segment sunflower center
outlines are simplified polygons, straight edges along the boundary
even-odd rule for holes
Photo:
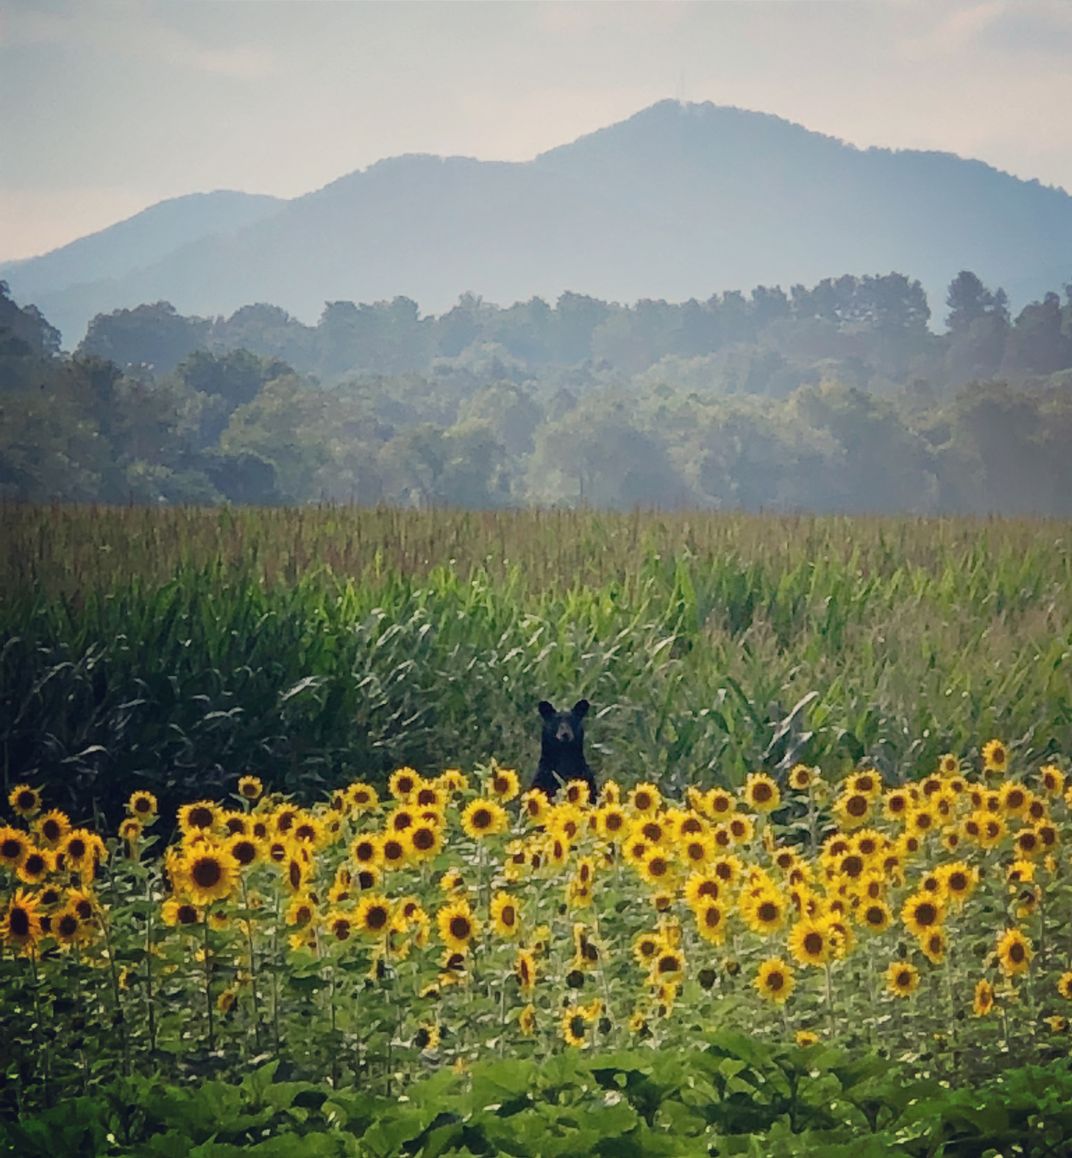
[[[915,915],[917,923],[923,926],[934,925],[938,915],[936,907],[932,904],[928,902],[924,902],[917,907]]]
[[[757,910],[757,916],[761,922],[768,923],[775,921],[779,915],[779,909],[775,903],[767,901],[760,904]]]
[[[189,822],[191,826],[199,828],[206,828],[211,826],[213,819],[213,815],[210,809],[202,807],[194,807],[189,814]]]
[[[222,867],[215,858],[208,857],[195,860],[191,870],[191,877],[198,886],[203,889],[210,889],[219,884],[223,876]]]
[[[763,803],[769,801],[773,795],[770,786],[762,781],[754,785],[752,794],[753,800],[757,803]]]
[[[785,978],[783,974],[777,971],[772,971],[767,978],[767,987],[774,991],[780,991],[784,986],[785,982]]]
[[[803,947],[806,953],[812,956],[817,956],[821,954],[824,948],[824,939],[821,933],[813,931],[806,934],[803,940]]]
[[[433,832],[427,828],[417,828],[412,837],[414,847],[421,851],[426,851],[432,848],[435,842],[435,837]]]
[[[452,918],[449,925],[451,936],[457,940],[466,940],[470,937],[471,927],[468,918],[459,915]]]
[[[250,840],[243,840],[235,843],[231,848],[232,854],[239,863],[244,866],[251,864],[256,857],[257,850],[255,845]]]
[[[21,938],[29,935],[31,925],[29,913],[23,908],[16,906],[10,910],[9,917],[9,928],[13,936]]]
[[[1009,949],[1009,956],[1012,961],[1016,963],[1022,962],[1025,957],[1025,950],[1023,945],[1018,942],[1014,942]]]
[[[846,804],[846,810],[851,816],[856,817],[862,816],[867,812],[868,806],[868,802],[867,797],[857,794],[850,797]]]

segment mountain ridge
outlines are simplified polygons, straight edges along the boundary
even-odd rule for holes
[[[252,301],[269,301],[311,321],[328,299],[379,300],[401,294],[416,299],[426,311],[443,311],[467,290],[500,302],[574,291],[613,300],[705,298],[716,291],[759,284],[793,284],[847,272],[859,274],[897,269],[921,280],[933,299],[965,267],[1022,301],[1051,287],[1056,272],[1072,273],[1072,197],[1061,188],[1019,178],[982,161],[946,152],[856,146],[775,115],[705,102],[686,104],[667,100],[524,161],[486,161],[416,152],[387,157],[289,201],[252,194],[226,227],[187,235],[171,248],[151,237],[137,266],[108,252],[104,230],[47,255],[0,268],[16,296],[29,295],[72,344],[93,313],[166,298],[184,313],[228,313]],[[80,266],[71,249],[95,240],[102,256]],[[56,275],[55,256],[66,252],[65,284]],[[109,228],[118,230],[161,206]]]

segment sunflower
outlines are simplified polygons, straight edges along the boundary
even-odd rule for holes
[[[101,838],[85,829],[71,829],[62,841],[58,851],[62,866],[65,870],[78,873],[84,882],[92,879],[101,860],[106,858],[107,852]]]
[[[264,789],[263,783],[259,777],[252,775],[245,775],[239,778],[237,785],[237,794],[243,799],[249,801],[256,801],[263,795]]]
[[[807,1048],[815,1045],[819,1043],[820,1039],[819,1035],[813,1031],[807,1030],[797,1030],[794,1036],[795,1044],[800,1048]]]
[[[916,937],[921,938],[940,925],[944,917],[944,907],[939,897],[925,892],[917,892],[907,899],[901,909],[901,919],[908,931]]]
[[[51,934],[59,944],[69,946],[85,940],[87,929],[77,913],[72,908],[67,907],[52,916],[50,928]]]
[[[1004,819],[999,816],[984,814],[979,814],[979,834],[977,838],[978,844],[984,849],[990,849],[996,847],[1002,840],[1006,834],[1007,830]]]
[[[876,899],[860,905],[856,913],[857,922],[869,931],[875,933],[882,933],[889,927],[893,919],[893,914],[888,904],[882,900]]]
[[[682,863],[693,869],[700,869],[713,856],[714,848],[713,843],[708,835],[704,833],[691,835],[683,839],[678,850],[678,856]]]
[[[203,800],[182,805],[178,810],[178,820],[180,831],[186,836],[199,832],[208,832],[216,825],[218,818],[218,809],[214,802]]]
[[[490,913],[492,928],[496,935],[503,938],[509,938],[516,937],[520,931],[520,909],[517,901],[510,893],[503,891],[498,891],[491,902]]]
[[[326,832],[324,825],[316,818],[307,814],[302,814],[296,821],[290,833],[290,839],[309,848],[321,848],[325,844]]]
[[[568,1006],[563,1012],[560,1023],[562,1036],[566,1044],[576,1048],[587,1048],[589,1041],[586,1035],[589,1022],[581,1008],[574,1006]]]
[[[1033,954],[1032,942],[1016,927],[1008,929],[998,940],[996,950],[999,966],[1006,976],[1016,976],[1024,973],[1028,970]]]
[[[436,916],[437,924],[441,938],[449,950],[463,954],[467,952],[473,939],[479,931],[479,923],[472,913],[468,901],[457,901],[440,908]]]
[[[948,940],[944,931],[940,928],[933,930],[920,939],[919,943],[922,953],[934,964],[941,964],[945,959],[948,947]]]
[[[381,838],[375,834],[363,834],[354,838],[349,847],[349,854],[358,866],[375,865],[381,862]]]
[[[404,839],[408,843],[411,856],[416,861],[430,859],[439,853],[443,845],[443,838],[441,830],[435,825],[422,821],[407,832]]]
[[[691,907],[698,931],[703,938],[714,945],[723,944],[730,910],[724,904],[707,896],[701,896]]]
[[[1072,971],[1067,971],[1060,976],[1056,983],[1056,987],[1060,996],[1067,1000],[1072,1001]]]
[[[143,826],[141,821],[137,817],[131,816],[121,821],[118,830],[118,836],[129,845],[136,845],[140,840],[143,834]]]
[[[995,1000],[995,992],[991,983],[985,979],[981,979],[975,986],[972,1009],[975,1017],[982,1017],[987,1016],[993,1008]]]
[[[515,959],[515,972],[521,992],[527,994],[533,992],[538,974],[537,966],[534,955],[530,950],[520,949]]]
[[[224,843],[224,847],[236,861],[241,868],[247,868],[260,862],[264,856],[264,849],[262,843],[249,836],[241,835],[234,835]]]
[[[289,927],[303,928],[310,925],[316,915],[316,904],[308,895],[295,895],[291,900],[285,913],[285,922]]]
[[[71,824],[67,814],[60,810],[54,809],[38,817],[34,825],[34,830],[39,840],[51,849],[57,848],[63,838],[70,830]]]
[[[410,857],[410,850],[408,841],[400,836],[386,836],[382,841],[380,848],[380,863],[384,869],[396,869],[407,863]]]
[[[920,982],[919,970],[909,962],[901,960],[893,962],[889,965],[886,971],[886,982],[888,991],[899,998],[908,998],[918,989]]]
[[[791,968],[780,958],[770,958],[760,963],[754,981],[754,985],[761,997],[777,1004],[785,1004],[795,987],[795,977]]]
[[[797,791],[803,791],[808,789],[816,782],[816,770],[802,763],[798,763],[791,768],[788,778],[788,783],[791,788]]]
[[[1041,767],[1039,775],[1043,790],[1051,796],[1059,796],[1063,793],[1065,784],[1065,774],[1059,767],[1053,764],[1048,764]]]
[[[643,932],[635,937],[633,943],[633,956],[642,967],[648,967],[660,948],[662,940],[657,933]]]
[[[398,769],[391,774],[388,785],[391,795],[399,800],[406,800],[417,788],[423,781],[419,774],[412,768],[405,766]]]
[[[202,916],[200,909],[191,902],[182,900],[176,897],[169,897],[162,904],[161,913],[164,923],[171,927],[192,926],[200,923]]]
[[[959,907],[969,898],[978,884],[979,870],[963,861],[958,861],[940,866],[935,872],[940,882],[941,897]]]
[[[390,927],[392,916],[392,905],[388,898],[379,894],[366,894],[358,904],[353,916],[354,923],[363,934],[374,937],[385,935]]]
[[[742,794],[747,805],[754,811],[758,813],[769,813],[778,808],[781,800],[780,790],[774,779],[768,775],[762,772],[749,774],[742,790]]]
[[[40,811],[42,804],[42,798],[39,791],[27,784],[19,784],[12,788],[8,796],[8,804],[16,814],[24,818],[31,818]]]
[[[32,846],[30,839],[24,832],[9,826],[0,827],[0,864],[14,871],[20,865]]]
[[[751,818],[743,814],[735,814],[727,821],[725,826],[735,844],[747,844],[752,840],[755,832],[755,827]]]
[[[565,783],[563,790],[563,798],[566,803],[579,807],[584,807],[589,803],[592,793],[587,781],[579,779],[571,779]]]
[[[834,803],[833,810],[840,826],[843,830],[847,831],[860,826],[867,822],[870,818],[872,806],[872,797],[866,794],[858,792],[843,792]]]
[[[461,821],[463,830],[471,839],[482,839],[505,831],[508,827],[508,816],[504,809],[495,801],[477,799],[467,805],[462,814]]]
[[[1008,765],[1008,751],[1002,740],[992,739],[985,744],[982,749],[982,755],[985,772],[1004,773]]]
[[[823,917],[808,917],[797,921],[792,928],[789,935],[789,950],[795,961],[802,965],[818,966],[827,964],[835,953],[835,939],[829,918]]]
[[[539,825],[544,822],[551,808],[550,802],[546,794],[538,789],[532,789],[523,794],[521,801],[522,811],[527,821],[533,825]]]
[[[293,853],[287,858],[283,868],[283,880],[291,893],[297,893],[303,891],[309,878],[312,874],[311,866],[299,855]]]
[[[672,868],[669,854],[660,848],[650,848],[637,868],[642,878],[650,887],[661,887],[665,885],[672,875]]]
[[[739,910],[744,921],[754,933],[767,936],[772,935],[784,924],[786,912],[786,906],[777,892],[764,889],[757,895],[740,901]]]
[[[350,784],[345,791],[345,795],[350,807],[355,814],[360,815],[377,807],[379,803],[379,797],[375,788],[364,782],[358,781]]]
[[[655,813],[659,810],[661,803],[661,794],[656,786],[649,782],[642,782],[635,787],[629,795],[628,800],[629,806],[637,813],[646,815]]]
[[[132,793],[127,802],[126,807],[129,813],[146,824],[151,824],[158,814],[158,802],[156,796],[151,792],[144,790],[137,790]]]
[[[938,771],[940,775],[948,777],[956,775],[959,771],[960,767],[960,763],[958,758],[955,754],[949,753],[945,753],[938,758]]]
[[[327,914],[326,921],[326,930],[334,940],[341,943],[350,940],[354,933],[355,923],[354,913],[339,909],[334,909]],[[301,933],[298,938],[304,941],[306,934]],[[313,946],[317,942],[313,937]]]
[[[650,977],[654,984],[673,983],[680,981],[684,974],[685,958],[682,950],[664,945],[660,947],[649,965]]]
[[[1013,841],[1013,848],[1018,859],[1033,859],[1042,855],[1044,848],[1042,841],[1037,831],[1033,828],[1024,828],[1015,834]]]
[[[36,885],[42,882],[53,870],[55,866],[54,857],[50,850],[30,846],[17,869],[17,876],[24,883],[30,885]]]
[[[208,846],[191,850],[181,860],[179,866],[181,889],[197,905],[208,905],[229,896],[235,888],[239,873],[239,864],[226,848]]]
[[[883,809],[886,816],[891,820],[898,822],[906,820],[913,806],[912,794],[906,789],[896,788],[887,792],[883,799]]]
[[[41,928],[38,902],[31,894],[20,888],[11,898],[6,911],[0,922],[0,942],[18,951],[34,951],[41,935]]]
[[[222,830],[227,836],[248,835],[251,826],[250,819],[246,814],[235,811],[229,811],[222,814],[221,819]]]
[[[740,879],[743,869],[741,860],[734,854],[719,855],[708,865],[708,872],[725,887],[733,887]]]

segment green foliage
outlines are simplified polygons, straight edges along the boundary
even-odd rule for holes
[[[215,797],[243,771],[309,797],[350,776],[381,778],[400,763],[433,770],[495,757],[526,772],[537,753],[536,701],[585,694],[597,708],[589,737],[594,767],[627,783],[652,776],[667,784],[732,782],[761,764],[787,767],[798,758],[824,763],[833,771],[866,756],[887,773],[911,765],[927,770],[941,751],[967,752],[996,734],[1031,761],[1072,747],[1072,709],[1067,668],[1072,635],[1065,594],[1072,577],[1060,527],[1033,523],[866,521],[549,513],[451,514],[323,508],[317,511],[8,510],[2,513],[6,551],[0,583],[0,742],[8,782],[48,783],[53,802],[86,816],[94,802],[111,816],[133,787],[152,787],[167,803],[196,791]]]
[[[70,1098],[60,1106],[0,1124],[0,1147],[28,1158],[78,1158],[119,1154],[136,1158],[225,1158],[248,1154],[272,1158],[296,1156],[487,1155],[909,1155],[1002,1153],[1059,1154],[1072,1136],[1072,1066],[1066,1061],[1013,1069],[982,1085],[956,1088],[935,1079],[922,1080],[873,1055],[855,1059],[828,1047],[763,1046],[742,1035],[721,1034],[693,1052],[639,1050],[587,1055],[565,1054],[546,1061],[498,1059],[476,1063],[469,1072],[440,1071],[411,1085],[398,1100],[356,1089],[281,1080],[274,1062],[253,1070],[237,1085],[210,1080],[182,1087],[145,1077],[114,1082],[93,1096]]]

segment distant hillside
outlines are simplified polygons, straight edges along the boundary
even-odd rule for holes
[[[625,302],[648,296],[682,300],[741,285],[810,283],[834,273],[905,270],[920,278],[940,319],[945,288],[960,269],[971,269],[1020,304],[1072,275],[1072,196],[950,154],[855,148],[769,115],[737,109],[663,101],[627,120],[519,164],[412,155],[386,160],[276,208],[260,205],[260,218],[208,236],[192,232],[171,246],[148,223],[141,251],[119,232],[156,209],[86,240],[97,245],[93,259],[65,264],[62,279],[42,272],[62,251],[1,271],[18,299],[35,302],[64,332],[66,346],[75,346],[91,316],[99,312],[165,298],[186,314],[229,313],[248,302],[270,301],[312,322],[328,300],[374,301],[405,293],[428,311],[443,311],[465,290],[501,303],[570,290]],[[112,259],[111,236],[121,237],[124,257]]]
[[[7,281],[24,301],[46,301],[54,306],[56,319],[73,346],[88,320],[82,302],[104,301],[110,310],[110,294],[122,294],[122,280],[140,268],[157,262],[191,242],[225,234],[260,221],[287,202],[274,197],[231,191],[217,191],[209,193],[196,193],[163,201],[125,220],[38,257],[0,264],[0,280]],[[72,303],[73,314],[62,308],[65,301]]]

